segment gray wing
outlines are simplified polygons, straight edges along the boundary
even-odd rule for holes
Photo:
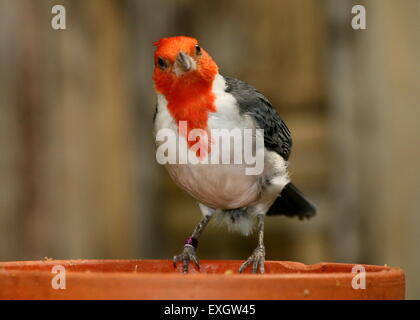
[[[268,99],[264,95],[259,92],[252,86],[244,82],[234,78],[228,77],[224,77],[227,85],[226,92],[228,92],[234,96],[238,103],[241,114],[247,114],[254,118],[259,128],[264,130],[264,142],[267,149],[274,151],[281,155],[286,160],[288,160],[291,152],[292,142],[291,134],[285,123],[281,119],[277,112],[272,106]]]

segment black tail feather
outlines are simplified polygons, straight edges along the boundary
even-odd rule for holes
[[[304,196],[302,192],[295,187],[291,182],[285,186],[280,195],[275,201],[267,213],[267,215],[285,215],[291,217],[297,216],[299,219],[310,218],[316,214],[316,208],[314,204]]]

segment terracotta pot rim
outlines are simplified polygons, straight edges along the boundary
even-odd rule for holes
[[[189,275],[182,274],[180,264],[174,269],[171,260],[80,260],[57,260],[0,262],[0,299],[154,299],[172,300],[178,299],[190,300],[201,299],[243,300],[258,299],[405,299],[405,278],[403,269],[382,266],[364,265],[366,273],[366,290],[354,290],[353,285],[354,274],[352,269],[356,264],[336,263],[321,263],[310,265],[287,261],[266,261],[266,274],[250,274],[249,268],[246,274],[236,274],[242,260],[201,260],[201,274],[191,265]],[[68,285],[66,290],[54,290],[50,283],[55,276],[52,272],[55,265],[64,265]]]
[[[177,273],[175,269],[172,273],[164,272],[153,272],[141,271],[137,272],[129,271],[99,271],[95,270],[79,271],[71,271],[71,276],[92,277],[124,276],[131,277],[153,276],[162,277],[177,277],[181,278],[188,277],[225,277],[227,278],[238,277],[250,279],[255,278],[274,278],[278,279],[285,278],[292,279],[327,278],[344,279],[353,278],[354,274],[349,271],[320,273],[318,270],[324,266],[339,266],[360,265],[366,268],[373,268],[378,270],[366,271],[366,276],[373,277],[382,277],[384,273],[391,276],[404,275],[404,271],[398,267],[381,266],[365,264],[334,263],[324,262],[308,265],[299,262],[266,260],[266,264],[281,264],[299,266],[302,270],[293,270],[289,272],[281,273],[252,274],[248,273],[239,274],[236,269],[230,274],[220,273],[213,273],[197,272],[186,275],[181,273]],[[5,272],[8,273],[12,272],[16,274],[51,274],[51,270],[31,270],[13,269],[25,266],[35,266],[39,265],[50,266],[59,265],[68,266],[84,264],[113,264],[125,262],[142,263],[173,263],[169,260],[147,259],[72,259],[70,260],[35,260],[0,262],[0,274]],[[240,263],[244,260],[202,260],[201,264],[236,263]]]

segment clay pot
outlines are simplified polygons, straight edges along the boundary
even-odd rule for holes
[[[166,299],[170,300],[175,299],[405,299],[405,284],[404,273],[401,269],[382,266],[363,265],[366,271],[366,289],[353,289],[352,281],[355,276],[352,272],[353,264],[322,263],[309,265],[293,262],[267,261],[265,267],[267,273],[263,275],[243,274],[236,274],[241,261],[202,261],[200,272],[190,265],[190,274],[186,275],[180,273],[180,266],[175,270],[170,260],[51,260],[47,261],[19,262],[0,263],[0,299]],[[52,282],[58,274],[50,272],[56,264],[64,267],[66,279],[65,283],[66,289],[53,289]]]

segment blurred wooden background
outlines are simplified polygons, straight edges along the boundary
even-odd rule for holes
[[[417,247],[420,240],[420,208],[417,199],[420,194],[419,107],[420,1],[366,0],[368,30],[356,31],[351,28],[351,7],[357,2],[344,0],[282,0],[242,1],[63,0],[59,1],[1,0],[0,5],[0,260],[39,259],[46,256],[56,258],[168,258],[182,250],[183,241],[200,217],[196,203],[173,184],[163,168],[155,163],[151,120],[154,110],[155,96],[151,82],[153,42],[162,37],[183,34],[197,37],[217,62],[222,74],[234,76],[251,83],[268,96],[292,130],[295,143],[291,159],[292,179],[318,203],[319,215],[311,221],[281,218],[267,218],[267,258],[315,263],[320,261],[359,262],[400,266],[407,271],[409,297],[420,297],[420,258]],[[210,227],[203,236],[199,251],[201,259],[244,259],[254,249],[256,238],[227,233],[224,228]],[[51,6],[57,3],[67,8],[67,31],[54,31],[51,27]]]

